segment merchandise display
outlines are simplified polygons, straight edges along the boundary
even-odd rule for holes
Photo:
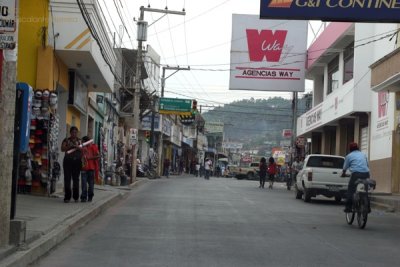
[[[20,155],[20,162],[18,186],[18,192],[26,194],[28,193],[42,195],[49,195],[55,192],[55,186],[60,174],[60,164],[57,162],[58,154],[59,117],[57,113],[57,94],[48,90],[36,90],[32,102],[30,129],[29,148],[28,152]]]

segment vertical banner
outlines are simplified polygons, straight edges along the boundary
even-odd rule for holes
[[[241,15],[233,14],[231,50],[230,90],[276,91],[290,91],[303,92],[305,87],[304,83],[305,77],[305,66],[307,50],[307,35],[308,21],[295,21],[261,20],[257,15]]]

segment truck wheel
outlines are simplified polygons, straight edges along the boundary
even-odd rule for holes
[[[304,202],[310,202],[311,200],[311,194],[309,190],[305,188],[304,189]]]
[[[342,196],[335,196],[335,200],[337,203],[341,203],[342,198],[340,197]]]
[[[249,180],[253,180],[254,178],[254,173],[250,172],[247,174],[247,179]]]

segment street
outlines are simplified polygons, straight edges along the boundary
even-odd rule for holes
[[[276,184],[274,189],[258,189],[258,181],[237,180],[233,178],[218,178],[212,177],[208,180],[191,176],[174,176],[168,179],[164,178],[150,181],[132,190],[129,196],[85,226],[32,266],[230,266],[397,266],[400,261],[400,215],[374,210],[370,216],[365,230],[359,230],[356,225],[350,226],[346,224],[342,205],[338,205],[332,200],[321,198],[308,203],[295,199],[293,191],[287,191],[283,184]]]

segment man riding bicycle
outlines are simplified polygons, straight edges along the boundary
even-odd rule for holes
[[[346,206],[344,212],[352,212],[352,205],[353,195],[356,189],[356,183],[355,185],[356,180],[361,179],[366,179],[370,177],[368,162],[366,155],[359,150],[357,143],[354,142],[349,144],[349,148],[350,152],[345,158],[345,160],[341,177],[346,177],[346,171],[348,168],[351,172],[351,177],[348,186],[346,201]]]

